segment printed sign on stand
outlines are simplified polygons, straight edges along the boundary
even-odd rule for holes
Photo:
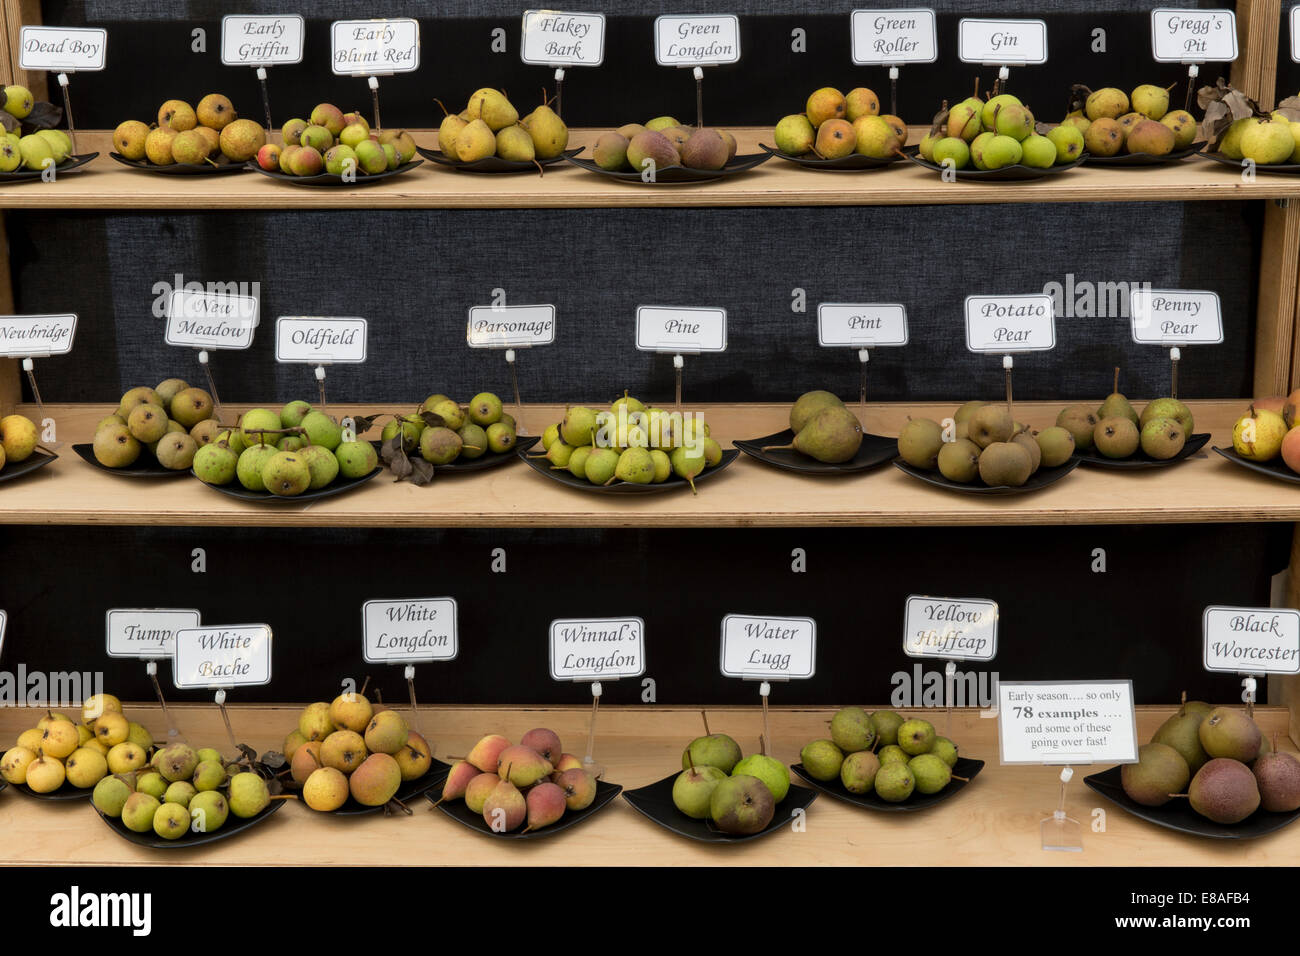
[[[816,625],[814,619],[803,617],[787,617],[728,614],[723,618],[721,641],[721,672],[724,676],[750,679],[781,680],[811,678],[815,671],[816,649]]]
[[[224,349],[241,350],[250,348],[259,319],[259,300],[258,296],[197,289],[181,288],[172,291],[167,301],[167,315],[164,339],[168,345],[208,349]]]
[[[458,605],[453,597],[367,601],[362,608],[364,639],[363,657],[367,663],[389,664],[454,660],[458,654]]]
[[[1029,65],[1041,64],[1047,62],[1047,26],[1043,20],[1027,20],[963,18],[959,21],[959,59],[963,62],[996,66]]]
[[[1053,349],[1056,344],[1053,301],[1050,295],[1043,294],[993,296],[973,295],[965,298],[966,337],[968,349],[972,352],[1006,354]]]
[[[727,314],[726,309],[659,306],[638,306],[636,314],[636,346],[637,350],[688,354],[725,351],[727,346]]]
[[[598,681],[637,677],[645,673],[645,622],[639,617],[622,618],[558,619],[551,622],[549,633],[550,676],[557,681]]]
[[[986,662],[993,660],[997,653],[999,606],[992,600],[940,598],[914,595],[908,598],[905,605],[904,651],[909,657]]]
[[[603,64],[605,28],[605,15],[597,13],[580,13],[546,10],[526,10],[523,15],[522,26],[521,61],[530,65],[555,67],[574,66],[594,67]]]
[[[851,38],[852,60],[856,66],[887,66],[920,63],[934,63],[937,59],[937,36],[935,10],[928,8],[910,8],[906,9],[858,9],[851,12]]]
[[[367,354],[368,322],[363,318],[281,316],[276,321],[276,360],[281,363],[344,364],[365,362]]]
[[[420,62],[420,33],[418,20],[407,18],[334,21],[331,26],[331,41],[332,45],[331,66],[335,75],[362,76],[379,76],[412,72],[418,69]]]
[[[1209,606],[1203,611],[1203,664],[1206,671],[1238,674],[1300,674],[1300,612],[1294,609]]]
[[[720,65],[738,62],[741,54],[738,16],[728,15],[664,16],[656,17],[654,27],[655,52],[658,65],[683,67]]]
[[[152,660],[174,657],[175,637],[180,630],[197,628],[201,625],[200,612],[194,609],[157,609],[117,608],[106,612],[106,627],[107,655],[111,657]]]
[[[1132,681],[999,682],[998,714],[1001,763],[1005,764],[1084,765],[1095,763],[1136,763],[1138,749]]]
[[[179,689],[220,689],[238,686],[258,686],[270,683],[272,634],[270,627],[264,624],[217,626],[180,629],[175,634],[175,651],[173,659],[173,683]]]
[[[860,348],[903,346],[908,343],[909,337],[906,309],[902,304],[855,304],[823,303],[818,305],[818,327],[819,345],[826,347],[838,346]]]
[[[301,15],[246,15],[230,14],[222,18],[222,64],[229,66],[265,67],[298,64],[303,60],[305,21]]]
[[[21,26],[19,45],[19,64],[21,69],[27,71],[65,73],[103,71],[106,63],[107,30],[98,28],[38,26]]]
[[[522,348],[552,344],[555,340],[557,310],[553,304],[508,306],[476,306],[469,309],[466,336],[469,348]]]
[[[1134,289],[1130,296],[1131,326],[1133,340],[1137,343],[1170,346],[1201,344],[1221,344],[1224,340],[1221,303],[1218,293],[1210,291]]]
[[[40,314],[36,315],[12,315],[0,316],[0,356],[12,358],[39,357],[68,354],[72,349],[77,323],[77,314]]]
[[[1158,8],[1151,11],[1152,56],[1156,62],[1182,63],[1231,62],[1238,58],[1237,33],[1235,13],[1228,9],[1190,9]]]

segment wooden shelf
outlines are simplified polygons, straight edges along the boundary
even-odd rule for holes
[[[445,476],[436,481],[437,491],[379,477],[354,493],[306,504],[255,505],[230,498],[186,475],[163,481],[134,480],[108,474],[83,462],[67,445],[90,440],[94,423],[112,410],[105,406],[46,406],[65,445],[57,462],[13,482],[0,484],[0,524],[151,525],[243,525],[254,515],[259,526],[428,527],[682,527],[1056,525],[1300,520],[1300,491],[1230,464],[1206,448],[1191,459],[1168,468],[1132,473],[1081,466],[1053,487],[1020,496],[994,497],[948,492],[921,483],[888,464],[860,475],[820,479],[779,471],[744,457],[693,496],[687,491],[628,498],[583,493],[550,481],[519,462],[479,475]],[[722,443],[774,433],[785,427],[788,405],[699,406]],[[861,415],[869,432],[895,436],[908,415],[951,415],[954,405],[938,405],[870,405]],[[1211,444],[1230,444],[1231,427],[1248,403],[1244,400],[1192,403],[1199,431],[1212,431]],[[1063,403],[1017,403],[1017,417],[1036,428],[1050,426]],[[535,435],[564,414],[562,406],[527,406],[522,419]],[[332,413],[374,412],[377,407],[332,406]],[[34,406],[20,406],[19,411],[36,418]]]
[[[256,829],[226,841],[191,850],[151,851],[128,843],[102,823],[89,805],[41,802],[9,789],[0,794],[0,827],[6,835],[0,857],[5,865],[403,865],[554,865],[560,852],[566,865],[640,865],[857,866],[875,864],[930,866],[1290,866],[1300,851],[1300,825],[1251,842],[1210,840],[1179,834],[1139,820],[1087,790],[1081,778],[1094,769],[1081,769],[1068,791],[1067,808],[1084,823],[1083,853],[1046,853],[1039,846],[1039,821],[1054,809],[1060,783],[1051,768],[998,766],[996,722],[971,711],[956,711],[951,735],[965,755],[987,761],[970,787],[949,802],[923,814],[869,812],[821,795],[807,811],[805,832],[782,831],[746,844],[720,847],[698,844],[677,836],[639,815],[621,798],[580,827],[542,842],[497,841],[469,830],[418,800],[412,816],[329,817],[294,801]],[[698,711],[684,709],[602,707],[595,755],[606,767],[605,778],[629,790],[655,782],[678,768],[682,747],[702,731]],[[517,740],[529,727],[550,726],[566,741],[586,740],[587,708],[536,710],[525,708],[427,709],[419,718],[439,758],[464,754],[481,735],[497,731]],[[261,751],[280,748],[284,733],[295,726],[299,707],[236,707],[230,708],[237,737]],[[832,710],[772,709],[775,756],[793,764],[803,743],[823,735]],[[194,745],[220,745],[227,738],[214,706],[174,707],[178,725]],[[757,708],[709,710],[711,729],[733,735],[747,753],[755,748],[762,721]],[[1171,706],[1139,708],[1139,738],[1144,741],[1173,710]],[[31,711],[0,710],[0,731],[7,742],[28,725]],[[1266,733],[1286,734],[1285,708],[1261,708],[1255,713]],[[126,706],[127,713],[161,736],[166,730],[156,707]],[[1091,832],[1093,809],[1105,810],[1105,832]],[[943,713],[925,713],[944,732]],[[1278,737],[1281,748],[1295,750],[1288,737]]]
[[[349,189],[299,188],[252,172],[225,176],[183,176],[152,174],[124,167],[110,158],[111,131],[78,132],[78,150],[101,152],[98,159],[50,184],[35,182],[0,186],[0,209],[48,208],[71,209],[172,209],[493,208],[828,206],[1048,202],[1247,200],[1300,198],[1300,177],[1260,173],[1252,184],[1243,182],[1239,171],[1197,158],[1162,167],[1111,169],[1084,166],[1037,181],[1021,183],[942,182],[937,174],[907,162],[871,172],[813,172],[775,158],[749,173],[710,184],[658,188],[622,183],[563,163],[549,168],[544,175],[467,175],[426,161],[418,170],[376,185]],[[758,152],[758,142],[772,143],[771,128],[736,129],[740,153]],[[601,130],[573,130],[571,146],[588,146]],[[419,145],[437,147],[437,131],[413,131]],[[925,131],[913,128],[913,143]]]

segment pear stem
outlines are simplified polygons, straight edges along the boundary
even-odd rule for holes
[[[1120,374],[1120,367],[1115,367],[1114,373],[1113,392],[1118,393],[1119,389],[1118,386],[1118,382]]]
[[[1189,799],[1189,794],[1184,793],[1180,794],[1167,794],[1171,798],[1185,798]]]
[[[391,807],[395,806],[408,816],[412,816],[414,812],[401,801],[394,797],[385,806],[386,812],[390,812]]]
[[[764,446],[759,450],[766,452],[777,450],[793,450],[794,446],[792,443],[784,445]]]
[[[366,689],[367,689],[371,679],[368,674],[365,678],[359,695],[364,696]]]
[[[950,774],[950,779],[959,781],[965,783],[969,783],[971,779],[963,777],[954,774]]]
[[[705,730],[705,736],[711,736],[711,734],[708,723],[707,718],[707,714],[705,710],[701,710],[701,715]]]
[[[274,795],[270,797],[270,800],[298,800],[299,798],[297,794],[288,793],[290,794],[284,794]]]

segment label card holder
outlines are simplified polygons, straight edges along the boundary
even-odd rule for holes
[[[1196,290],[1161,290],[1138,288],[1130,294],[1131,332],[1134,343],[1163,346],[1170,349],[1171,371],[1171,397],[1178,398],[1178,364],[1181,358],[1181,348],[1188,345],[1221,344],[1224,340],[1221,300],[1216,292]]]
[[[233,752],[242,752],[234,733],[225,705],[227,691],[233,687],[264,686],[270,683],[272,674],[272,630],[267,624],[183,628],[175,632],[172,663],[173,683],[179,689],[207,689],[215,691],[214,702],[220,711]]]
[[[0,658],[3,658],[3,652],[6,628],[7,626],[7,612],[0,608]]]
[[[64,102],[64,109],[73,155],[77,154],[77,139],[70,98],[68,74],[79,72],[99,72],[106,67],[107,30],[100,28],[78,27],[22,26],[20,31],[19,64],[21,69],[27,71],[56,73]]]
[[[1300,3],[1296,3],[1290,9],[1289,13],[1290,35],[1290,55],[1293,62],[1300,63]]]
[[[221,403],[209,362],[209,350],[245,350],[251,347],[255,330],[260,322],[260,300],[258,296],[208,289],[179,288],[172,290],[167,299],[164,340],[167,345],[197,349],[197,359],[205,372],[216,416],[220,417]]]
[[[1008,412],[1014,417],[1012,375],[1015,353],[1052,350],[1056,343],[1054,303],[1050,295],[1043,293],[993,296],[983,295],[968,295],[964,303],[967,349],[972,352],[1003,354]]]
[[[720,672],[727,677],[760,681],[759,691],[762,708],[764,753],[770,753],[772,748],[768,707],[772,680],[781,682],[814,677],[816,661],[816,621],[807,617],[765,616],[731,613],[722,618],[720,645]]]
[[[387,19],[338,20],[331,23],[331,65],[333,74],[366,78],[372,94],[373,129],[382,129],[379,106],[378,77],[413,72],[420,66],[420,23],[412,18],[392,18]]]
[[[910,339],[905,306],[901,304],[871,303],[867,304],[822,303],[818,307],[818,342],[823,347],[856,349],[859,363],[859,399],[865,410],[867,395],[867,368],[872,347],[904,347]]]
[[[325,366],[331,364],[358,364],[366,362],[368,339],[368,321],[363,317],[348,317],[280,316],[276,323],[276,361],[285,364],[301,363],[315,366],[314,374],[319,387],[320,404],[323,411],[327,406],[325,383],[326,375]]]
[[[636,308],[636,350],[672,354],[675,373],[675,402],[679,409],[682,403],[682,384],[685,354],[721,353],[727,349],[727,310],[718,308],[643,305]]]
[[[555,340],[557,310],[554,304],[542,304],[511,306],[501,304],[489,306],[477,306],[469,308],[466,331],[467,345],[473,349],[502,349],[509,369],[515,404],[515,416],[518,434],[527,435],[523,415],[524,411],[516,368],[517,355],[515,350],[553,344]]]
[[[937,32],[935,11],[931,8],[907,8],[903,9],[855,9],[850,15],[852,61],[857,66],[888,66],[891,91],[891,115],[898,115],[897,92],[900,67],[906,64],[924,64],[937,62]]]
[[[225,66],[242,66],[254,68],[261,90],[268,134],[275,130],[269,101],[268,78],[268,67],[300,64],[303,58],[305,31],[305,20],[300,14],[254,15],[232,14],[222,17],[221,61]]]
[[[26,375],[39,411],[41,429],[47,431],[56,425],[47,414],[34,372],[34,359],[67,354],[71,352],[75,336],[78,317],[75,313],[62,314],[16,315],[0,316],[0,356],[21,360],[21,366]],[[62,444],[53,439],[50,446],[56,449]]]
[[[600,13],[585,13],[535,9],[524,11],[521,23],[520,57],[523,64],[553,68],[556,83],[555,112],[562,117],[563,83],[567,67],[597,67],[603,64],[605,37],[605,15]]]
[[[995,601],[983,599],[963,599],[913,595],[906,599],[903,644],[904,655],[913,658],[940,660],[944,662],[944,701],[946,713],[946,736],[952,737],[952,714],[958,661],[986,663],[993,660],[997,653],[999,606]]]
[[[458,623],[458,604],[454,597],[366,601],[362,608],[363,640],[363,656],[367,663],[403,664],[411,709],[411,726],[422,735],[415,686],[415,663],[452,662],[459,654]]]
[[[959,21],[958,36],[958,55],[962,62],[999,67],[999,74],[994,93],[1007,93],[1010,66],[1040,65],[1046,63],[1048,57],[1047,28],[1045,21],[1038,19],[1009,19],[963,18]]]
[[[656,17],[653,27],[656,60],[660,65],[692,69],[696,85],[697,127],[703,127],[703,80],[705,67],[739,63],[741,52],[739,18],[733,14],[684,16],[664,15]]]
[[[591,682],[592,707],[586,752],[583,759],[584,766],[593,773],[602,768],[594,759],[594,744],[599,705],[604,681],[640,677],[645,673],[645,622],[639,616],[615,618],[555,619],[550,623],[548,645],[549,672],[552,680],[567,682]]]
[[[1205,608],[1202,618],[1203,648],[1203,667],[1207,672],[1237,674],[1243,677],[1242,701],[1246,704],[1248,714],[1253,716],[1258,676],[1267,674],[1294,675],[1300,673],[1300,611],[1287,608],[1254,608],[1210,605]]]
[[[1157,8],[1150,11],[1152,58],[1159,63],[1179,63],[1189,66],[1184,109],[1190,111],[1200,64],[1208,62],[1232,62],[1238,58],[1236,15],[1231,9],[1195,9]]]
[[[180,733],[173,720],[157,676],[159,660],[173,660],[175,653],[175,635],[179,630],[199,628],[201,624],[200,612],[195,609],[119,608],[106,611],[106,652],[109,657],[134,659],[144,661],[146,674],[152,683],[168,728],[168,740],[173,741],[180,739]]]

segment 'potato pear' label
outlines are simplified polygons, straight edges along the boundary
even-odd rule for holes
[[[297,64],[303,59],[305,21],[301,15],[225,15],[222,20],[222,64],[229,66],[247,66],[252,67]]]
[[[106,615],[107,656],[149,660],[173,657],[175,649],[175,635],[179,630],[198,628],[201,623],[199,611],[191,609],[110,609]]]
[[[521,61],[527,64],[542,66],[600,66],[603,61],[605,25],[605,15],[593,13],[572,13],[548,10],[525,10],[522,21]]]
[[[623,618],[575,619],[558,619],[551,622],[549,634],[550,654],[550,672],[552,679],[560,681],[594,681],[638,677],[645,673],[645,623],[640,617]]]
[[[968,296],[965,301],[966,330],[967,346],[970,351],[979,353],[988,352],[1003,354],[1053,349],[1056,343],[1054,305],[1051,295],[1043,294],[998,296]]]
[[[1158,8],[1151,11],[1152,48],[1153,58],[1158,62],[1191,63],[1236,61],[1238,54],[1235,12],[1229,9],[1186,9]]]
[[[636,346],[637,350],[687,354],[725,351],[727,346],[727,313],[725,309],[664,306],[639,306],[636,313]]]
[[[365,362],[367,355],[368,322],[363,318],[307,317],[281,316],[276,321],[276,360],[283,363],[301,363],[324,364]]]
[[[852,57],[855,65],[895,65],[911,63],[931,63],[937,61],[936,19],[934,10],[929,8],[912,8],[908,9],[856,9],[851,13]]]
[[[458,605],[453,597],[424,599],[374,600],[364,603],[362,611],[364,636],[363,655],[367,663],[410,663],[454,660],[458,653]]]
[[[258,686],[270,683],[272,670],[271,663],[272,631],[267,624],[185,628],[175,632],[175,650],[173,660],[173,684],[180,689],[218,689],[239,686]]]
[[[1047,26],[1043,20],[1025,20],[964,18],[959,21],[959,59],[963,62],[993,65],[1018,65],[1041,64],[1047,62]]]
[[[950,659],[972,661],[990,661],[996,656],[999,613],[997,602],[979,599],[956,599],[921,596],[909,596],[905,606],[905,620],[904,651],[909,657]]]
[[[729,677],[782,680],[811,678],[815,672],[816,626],[814,619],[798,617],[772,617],[729,614],[722,621],[721,644],[721,674]]]
[[[553,344],[556,332],[556,306],[549,304],[509,306],[472,306],[468,312],[467,343],[471,348],[523,348]]]
[[[82,72],[101,71],[105,67],[107,33],[105,29],[37,26],[22,26],[20,36],[20,65],[23,70],[59,72]]]
[[[74,314],[53,315],[22,315],[0,316],[0,355],[11,358],[26,357],[40,357],[66,354],[71,351],[78,317]]]
[[[818,305],[818,324],[819,344],[828,347],[841,346],[863,348],[906,345],[908,341],[908,327],[905,307],[900,304],[823,304]]]
[[[1206,671],[1242,674],[1300,674],[1300,611],[1292,609],[1209,606],[1203,611],[1203,663]]]
[[[1140,288],[1132,291],[1130,298],[1132,337],[1136,343],[1169,346],[1222,343],[1224,339],[1221,304],[1218,294],[1212,291],[1165,290]]]
[[[1001,682],[998,686],[998,713],[1001,763],[1061,765],[1099,763],[1133,763],[1137,761],[1137,739],[1132,681]]]
[[[686,67],[726,64],[738,62],[740,57],[739,19],[734,15],[665,16],[656,17],[654,29],[656,60],[660,65]]]
[[[167,315],[164,339],[168,345],[206,349],[246,349],[250,347],[259,318],[259,297],[251,295],[245,295],[218,290],[181,289],[172,290],[167,302]]]
[[[340,75],[375,76],[411,72],[418,69],[420,61],[420,44],[419,23],[414,19],[350,20],[333,21],[331,29],[331,63],[333,72]]]

